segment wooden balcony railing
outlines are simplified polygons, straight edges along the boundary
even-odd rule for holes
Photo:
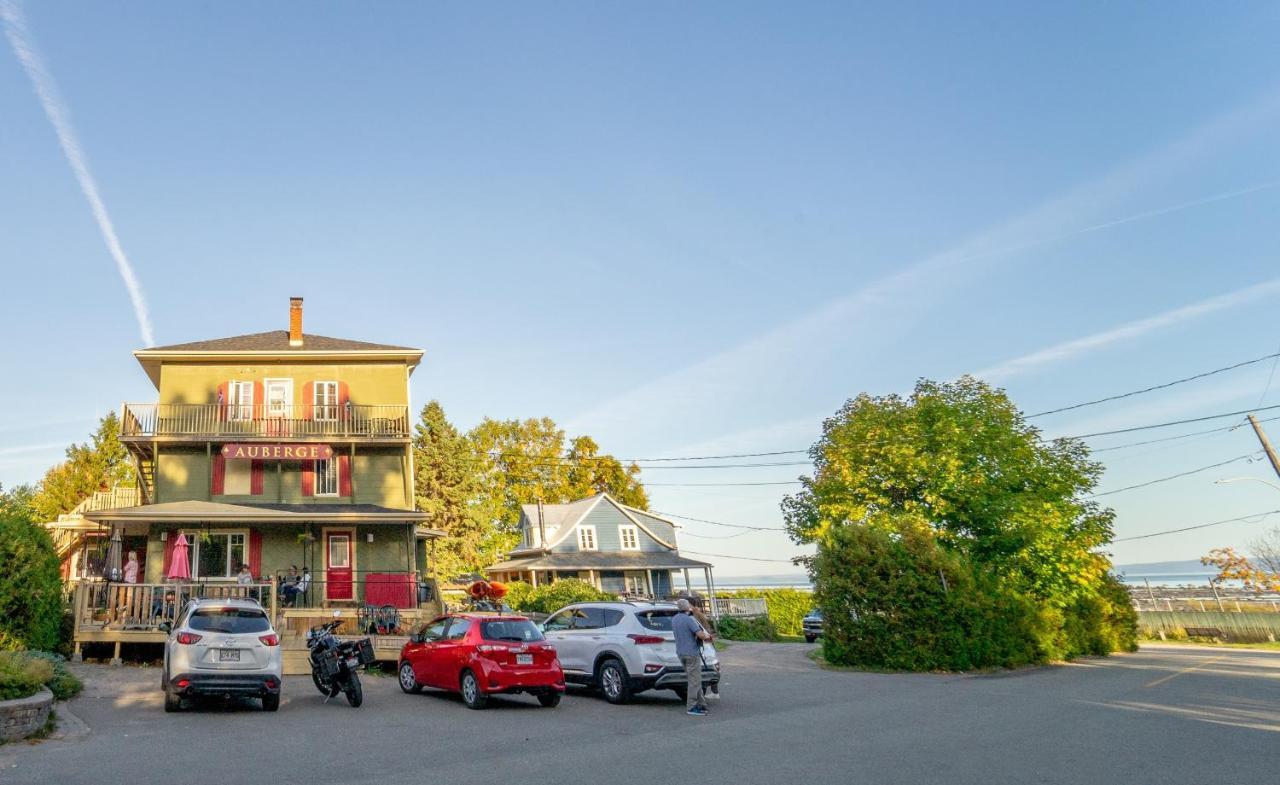
[[[404,439],[410,436],[408,407],[401,405],[334,404],[330,405],[216,404],[125,404],[121,433],[121,439],[133,440],[159,437],[237,439],[282,439],[335,438]]]
[[[158,632],[163,622],[173,623],[185,603],[193,598],[247,598],[257,600],[275,618],[277,603],[277,586],[273,583],[255,583],[251,584],[174,582],[158,584],[139,584],[92,582],[84,581],[76,586],[73,601],[73,616],[77,631],[114,630],[144,632]]]

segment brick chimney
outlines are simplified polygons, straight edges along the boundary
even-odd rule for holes
[[[303,343],[302,321],[303,313],[303,297],[290,297],[290,303],[289,326],[289,345],[292,347],[301,347]]]

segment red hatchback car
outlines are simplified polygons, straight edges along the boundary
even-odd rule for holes
[[[451,614],[433,620],[411,636],[401,651],[398,666],[398,678],[401,689],[408,693],[418,693],[426,686],[461,693],[464,703],[472,709],[484,709],[489,694],[531,693],[543,707],[557,707],[565,690],[564,675],[554,648],[545,641],[537,625],[523,616],[491,614]]]

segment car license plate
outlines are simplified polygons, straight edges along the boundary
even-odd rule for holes
[[[359,659],[352,657],[346,659],[346,663],[349,668],[356,668],[359,664]]]
[[[219,649],[218,658],[219,662],[240,662],[240,651],[237,649]]]
[[[516,665],[533,665],[533,654],[516,654]]]

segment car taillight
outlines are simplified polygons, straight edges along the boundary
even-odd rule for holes
[[[271,647],[279,645],[280,640],[278,635],[274,633],[266,635],[259,636],[259,640],[265,645]]]
[[[636,645],[651,645],[664,643],[665,639],[660,636],[637,634],[629,634],[627,637],[631,639]]]
[[[182,632],[177,635],[176,639],[179,644],[186,645],[194,644],[203,638],[200,635],[188,632]]]
[[[187,679],[180,679],[175,682],[175,686],[179,689],[185,689],[190,686],[190,681]]]
[[[276,679],[269,677],[264,681],[265,686],[269,689],[274,689],[278,687],[279,683]]]
[[[476,645],[476,651],[482,654],[492,654],[507,651],[507,646],[489,644]]]
[[[652,664],[647,664],[645,667],[645,673],[648,674],[656,673],[662,669],[662,665]]]

